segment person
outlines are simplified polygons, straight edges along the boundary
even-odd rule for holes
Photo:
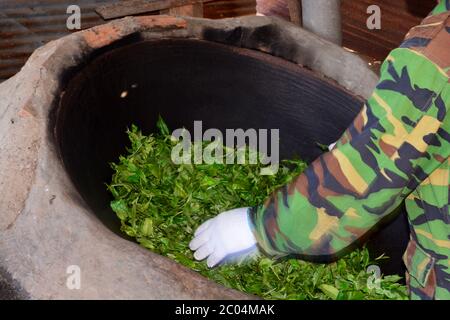
[[[325,257],[339,256],[405,201],[410,228],[410,240],[403,257],[407,269],[406,281],[411,299],[450,299],[450,216],[449,205],[450,183],[450,80],[450,0],[441,0],[435,9],[420,24],[409,31],[400,47],[393,50],[384,61],[380,73],[380,81],[360,112],[338,141],[332,150],[320,156],[300,175],[292,182],[273,193],[264,203],[256,207],[240,208],[221,213],[199,226],[190,245],[196,260],[207,259],[208,266],[212,267],[232,258],[242,258],[257,252],[278,258],[292,255],[312,261]]]

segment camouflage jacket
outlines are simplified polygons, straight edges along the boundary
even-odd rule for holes
[[[316,257],[339,255],[360,239],[379,222],[405,201],[410,225],[410,242],[404,256],[407,272],[406,278],[411,299],[450,299],[450,217],[449,208],[450,162],[449,158],[450,148],[450,0],[441,2],[422,24],[411,29],[401,46],[391,52],[382,65],[380,82],[356,118],[342,136],[333,150],[320,156],[299,176],[290,184],[278,190],[262,205],[249,209],[253,230],[262,251],[273,256],[295,255],[312,260]]]

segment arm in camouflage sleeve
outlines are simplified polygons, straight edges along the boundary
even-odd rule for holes
[[[389,214],[448,156],[449,133],[444,130],[450,120],[446,115],[450,99],[449,81],[447,71],[428,58],[433,55],[423,54],[432,37],[439,35],[449,40],[448,16],[445,12],[450,8],[449,0],[442,2],[422,24],[411,31],[400,48],[393,50],[383,64],[380,82],[362,110],[331,152],[324,154],[313,162],[307,169],[290,184],[278,190],[262,205],[250,209],[250,218],[254,234],[262,250],[269,255],[282,256],[293,254],[309,260],[321,260],[325,257],[337,256]],[[443,17],[445,23],[435,23],[435,16]],[[449,51],[446,39],[442,50]]]

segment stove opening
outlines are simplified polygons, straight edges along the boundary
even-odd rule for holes
[[[279,58],[255,51],[232,47],[206,41],[162,39],[143,41],[113,49],[92,60],[68,81],[62,96],[56,118],[55,136],[64,165],[77,189],[94,214],[108,227],[122,237],[119,220],[109,206],[112,198],[105,187],[113,175],[109,163],[118,161],[118,156],[125,153],[128,142],[126,129],[135,123],[146,135],[154,131],[158,115],[162,116],[172,130],[183,126],[192,131],[195,119],[203,121],[203,129],[216,128],[223,132],[227,129],[280,129],[280,158],[289,158],[297,155],[308,161],[314,160],[321,152],[316,143],[327,144],[337,140],[359,111],[363,101],[337,85],[310,71]],[[382,270],[384,274],[404,272],[401,259],[408,236],[406,216],[402,215],[372,239],[369,245],[375,254],[384,252],[391,257]]]

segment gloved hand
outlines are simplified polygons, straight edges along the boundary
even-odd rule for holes
[[[248,207],[231,210],[221,213],[215,217],[204,222],[195,232],[194,239],[190,242],[189,246],[191,250],[195,251],[194,256],[195,260],[202,260],[206,258],[208,267],[213,267],[222,262],[240,260],[258,253],[257,242],[250,227],[248,212]]]

